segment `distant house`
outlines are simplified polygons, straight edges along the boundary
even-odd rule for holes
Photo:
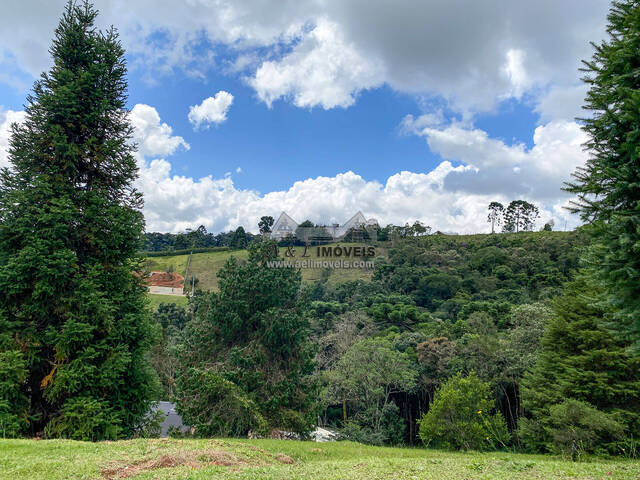
[[[294,220],[286,213],[283,211],[280,215],[277,220],[274,224],[271,229],[270,237],[276,240],[279,240],[290,236],[294,236],[297,228],[299,224]]]
[[[184,278],[179,273],[170,272],[152,271],[149,276],[144,280],[148,288],[150,294],[173,295],[184,296]]]
[[[361,227],[370,228],[378,227],[378,223],[376,219],[367,219],[359,210],[355,215],[342,225],[336,224],[329,226],[324,226],[325,229],[335,241],[343,237],[352,229]],[[270,237],[276,240],[280,240],[284,238],[296,235],[296,230],[299,225],[293,218],[283,211],[274,224],[271,230]]]

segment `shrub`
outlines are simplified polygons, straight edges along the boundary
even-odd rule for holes
[[[595,454],[618,453],[617,442],[623,440],[624,428],[622,424],[618,422],[614,414],[602,412],[588,403],[573,399],[567,399],[548,408],[548,416],[536,420],[525,420],[521,423],[520,434],[523,441],[527,446],[536,447],[535,443],[541,438],[546,439],[546,448],[551,452],[565,456],[570,456],[574,461],[586,454]]]
[[[490,388],[488,383],[482,381],[473,372],[465,378],[459,374],[449,379],[436,393],[428,413],[423,416],[419,424],[419,436],[426,445],[434,445],[457,449],[494,449],[504,445],[510,439],[504,419],[499,413],[492,415],[488,414],[493,408],[493,402],[490,398]]]
[[[266,434],[268,429],[266,422],[260,413],[257,407],[236,384],[225,379],[214,371],[206,370],[191,369],[188,376],[185,375],[182,394],[189,392],[195,392],[192,396],[183,396],[182,401],[177,406],[185,424],[195,426],[198,436],[245,436],[250,429],[261,434]]]
[[[148,415],[144,418],[136,428],[134,433],[134,437],[139,438],[159,438],[162,433],[162,425],[166,417],[166,413],[158,408],[157,409],[150,411]]]
[[[110,407],[108,403],[88,397],[69,398],[62,407],[60,415],[51,420],[47,425],[44,431],[45,438],[67,438],[77,440],[85,440],[96,441],[117,439],[120,433],[121,420]]]

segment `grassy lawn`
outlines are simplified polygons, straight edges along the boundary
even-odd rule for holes
[[[181,306],[186,306],[188,300],[186,296],[165,295],[147,294],[150,302],[150,307],[153,311],[157,310],[159,303],[173,303],[177,304]]]
[[[193,273],[199,281],[198,288],[206,290],[217,290],[217,273],[232,255],[240,260],[246,260],[248,255],[247,250],[238,250],[236,251],[229,251],[198,253],[193,255],[190,267],[190,274]],[[152,257],[147,258],[147,267],[151,270],[167,271],[172,270],[184,276],[189,255],[176,255],[174,256]],[[337,283],[361,279],[369,280],[374,271],[365,269],[330,269],[327,282]],[[303,281],[309,282],[318,281],[322,277],[323,268],[302,268]],[[291,260],[305,260],[302,256],[304,252],[304,247],[294,247],[296,257]],[[318,260],[316,248],[312,246],[308,251],[308,260]],[[376,254],[385,255],[385,249],[376,246]],[[340,246],[354,246],[359,244],[341,243]],[[286,248],[281,246],[280,253],[283,257]],[[319,258],[323,260],[333,260],[330,258]]]
[[[597,459],[576,463],[549,456],[540,456],[504,453],[456,453],[432,450],[371,447],[349,442],[323,443],[270,440],[191,440],[163,439],[92,443],[58,440],[43,441],[23,440],[0,440],[0,479],[36,479],[40,480],[133,478],[138,479],[306,479],[432,479],[437,480],[476,479],[640,479],[640,462],[625,460],[603,460]]]

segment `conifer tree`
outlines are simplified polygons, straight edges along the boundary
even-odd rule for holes
[[[524,377],[521,387],[523,405],[530,418],[521,420],[521,432],[528,446],[537,450],[551,449],[555,428],[553,414],[553,408],[569,400],[582,402],[607,414],[626,427],[628,436],[636,436],[640,423],[640,360],[628,350],[629,343],[618,338],[601,325],[605,314],[597,304],[598,293],[584,275],[566,286],[563,294],[554,301],[553,314],[546,325],[537,362],[530,373]],[[595,431],[599,426],[593,425]]]
[[[144,222],[141,210],[142,198],[132,185],[138,173],[131,143],[132,131],[125,108],[127,83],[124,52],[114,28],[101,33],[93,26],[98,12],[87,2],[79,4],[69,2],[58,25],[50,52],[54,61],[51,70],[41,75],[27,99],[25,123],[13,126],[9,152],[10,168],[0,172],[0,324],[0,371],[9,370],[16,381],[8,388],[0,388],[0,424],[14,425],[10,434],[57,436],[94,440],[129,436],[147,411],[158,383],[147,356],[155,335],[140,278],[133,273],[139,267],[137,252],[141,246]]]
[[[315,419],[313,410],[315,387],[311,375],[313,371],[313,348],[308,338],[309,330],[308,320],[300,296],[301,274],[299,270],[284,268],[269,268],[267,261],[277,260],[274,240],[250,243],[248,261],[242,265],[232,256],[218,274],[219,291],[201,299],[197,304],[193,320],[188,323],[180,356],[180,370],[178,378],[178,408],[185,422],[195,427],[199,435],[244,436],[251,430],[263,433],[275,428],[304,433],[309,431]]]
[[[585,81],[590,88],[584,108],[592,114],[584,120],[584,129],[589,135],[587,146],[590,156],[585,167],[578,168],[574,175],[575,181],[567,186],[568,191],[577,195],[579,200],[575,202],[573,210],[579,212],[584,222],[593,222],[594,246],[587,258],[598,274],[608,300],[614,308],[618,327],[636,342],[640,342],[640,1],[636,0],[614,1],[608,19],[608,39],[594,46],[595,50],[592,60],[584,62]]]

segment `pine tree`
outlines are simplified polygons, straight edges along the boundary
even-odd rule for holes
[[[493,201],[489,204],[488,209],[489,213],[488,214],[488,220],[491,224],[491,233],[493,234],[495,231],[495,226],[501,224],[504,213],[504,207],[501,203]]]
[[[301,275],[299,270],[283,268],[269,268],[265,262],[276,259],[275,242],[266,240],[249,244],[249,261],[241,265],[233,256],[218,274],[219,291],[205,298],[197,305],[193,320],[188,323],[180,358],[180,372],[178,378],[178,408],[185,422],[195,427],[200,435],[246,435],[249,430],[267,431],[276,428],[304,433],[308,432],[315,418],[312,411],[315,387],[311,379],[313,352],[308,338],[309,332],[308,322],[299,294]]]
[[[504,213],[504,223],[503,232],[516,232],[532,230],[535,221],[539,216],[539,211],[536,206],[523,200],[517,200],[510,202]]]
[[[93,26],[98,12],[87,2],[80,5],[69,2],[56,30],[52,47],[53,67],[34,83],[33,93],[27,99],[25,123],[13,126],[9,154],[11,167],[0,172],[0,337],[0,362],[11,358],[16,383],[10,395],[0,398],[0,424],[3,418],[3,402],[7,419],[19,425],[14,434],[58,436],[93,440],[129,436],[146,413],[158,384],[147,354],[156,334],[147,309],[144,287],[134,272],[140,265],[136,253],[141,246],[144,223],[141,211],[142,197],[131,185],[138,173],[130,140],[132,132],[125,109],[126,87],[124,52],[114,28],[102,33]]]
[[[613,414],[626,428],[628,433],[637,435],[640,424],[640,360],[628,351],[629,343],[618,338],[601,326],[605,313],[597,304],[597,292],[587,277],[583,276],[567,285],[562,295],[555,300],[552,315],[545,328],[537,361],[531,372],[522,380],[522,403],[531,420],[523,420],[523,432],[527,444],[534,449],[547,449],[553,440],[552,409],[568,400],[583,402],[605,413]]]
[[[609,302],[615,309],[618,326],[637,342],[640,342],[640,2],[636,0],[614,1],[608,19],[608,39],[598,45],[594,44],[595,52],[591,61],[584,61],[585,81],[590,88],[584,108],[593,114],[584,120],[584,129],[589,135],[587,145],[590,155],[585,167],[578,168],[574,175],[575,182],[568,184],[566,190],[577,195],[579,200],[575,202],[573,210],[579,212],[584,222],[593,222],[595,227],[591,229],[596,241],[588,259],[598,273]]]

